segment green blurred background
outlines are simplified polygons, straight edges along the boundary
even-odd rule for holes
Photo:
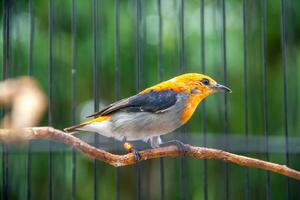
[[[201,39],[201,1],[195,0],[183,1],[183,23],[181,23],[182,4],[180,0],[155,0],[119,1],[119,12],[116,12],[116,1],[100,0],[79,1],[63,0],[53,0],[53,47],[52,84],[48,85],[49,77],[50,44],[49,39],[49,1],[32,0],[33,29],[30,29],[29,1],[11,0],[10,14],[9,51],[9,78],[29,74],[30,34],[33,30],[32,74],[40,83],[46,93],[52,92],[51,113],[53,127],[60,129],[72,125],[72,101],[76,103],[76,122],[83,120],[83,116],[93,112],[94,101],[93,88],[97,89],[100,106],[105,106],[119,98],[124,98],[134,94],[141,89],[185,72],[202,72],[204,63],[206,73],[221,83],[225,82],[233,91],[227,98],[228,105],[226,110],[224,94],[215,94],[205,101],[205,115],[203,115],[204,106],[200,106],[186,127],[162,138],[165,139],[178,138],[195,145],[203,145],[204,131],[207,137],[207,146],[222,149],[241,154],[247,154],[246,148],[245,107],[248,108],[248,130],[249,156],[266,160],[264,96],[264,73],[262,7],[264,0],[245,0],[245,17],[246,32],[243,31],[243,2],[239,0],[225,1],[225,26],[226,36],[224,41],[222,0],[204,0],[204,45]],[[204,161],[188,158],[164,158],[163,163],[163,199],[205,199],[206,194],[210,199],[260,199],[277,199],[300,199],[299,181],[290,180],[290,193],[288,194],[287,177],[270,173],[270,193],[267,192],[266,171],[250,169],[248,182],[246,168],[228,164],[228,174],[224,162],[211,160],[207,161],[207,175],[204,170]],[[283,82],[281,0],[266,0],[266,25],[268,120],[269,151],[270,161],[282,164],[286,164]],[[161,160],[157,159],[140,163],[138,166],[130,166],[117,169],[101,162],[97,164],[97,180],[96,193],[98,199],[162,199]],[[300,1],[284,0],[286,35],[287,125],[289,140],[290,167],[300,169],[299,154],[299,80],[299,46],[300,22]],[[72,149],[64,145],[52,142],[52,199],[72,199]],[[9,145],[8,169],[9,199],[26,199],[28,190],[28,144],[22,145]],[[45,141],[35,141],[30,144],[32,148],[31,177],[31,199],[46,199],[49,195],[49,143]],[[76,156],[76,199],[91,199],[95,197],[94,180],[94,161],[78,152]],[[121,144],[112,139],[99,137],[100,147],[112,151],[122,153]],[[247,106],[245,104],[244,37],[246,35],[246,48]],[[76,66],[75,99],[72,99],[72,62]],[[94,137],[93,133],[79,133],[77,136],[93,144]],[[116,46],[117,30],[116,17],[119,13],[119,56]],[[4,0],[0,4],[1,21],[0,32],[3,33]],[[3,37],[0,37],[0,60],[3,61]],[[0,177],[3,177],[3,154],[0,154],[1,165]],[[76,18],[76,36],[72,30],[72,22]],[[40,126],[49,125],[46,114]],[[224,63],[224,42],[226,42],[226,63]],[[145,148],[147,144],[135,143],[140,148]],[[96,85],[93,85],[93,76],[97,73]],[[3,181],[0,182],[0,191],[3,195]],[[71,11],[76,2],[74,18]],[[205,61],[201,55],[204,46]],[[159,2],[161,6],[161,19],[159,15]],[[226,148],[226,135],[229,142]],[[205,193],[205,182],[208,189]],[[159,49],[161,43],[161,55]]]

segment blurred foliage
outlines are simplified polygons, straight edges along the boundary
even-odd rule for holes
[[[76,17],[77,21],[76,50],[72,46],[72,0],[54,1],[53,70],[53,83],[49,86],[49,2],[33,0],[34,29],[33,46],[33,76],[39,80],[45,91],[52,91],[51,113],[53,126],[60,129],[72,124],[72,92],[72,52],[76,51],[77,80],[76,85],[77,122],[80,122],[81,108],[84,103],[93,99],[93,62],[96,55],[99,80],[96,85],[101,103],[107,105],[118,97],[123,98],[132,95],[141,89],[159,82],[159,28],[158,1],[141,1],[141,27],[139,36],[136,31],[136,1],[120,1],[120,82],[116,75],[116,22],[115,1],[98,0],[96,22],[97,26],[96,43],[93,38],[93,15],[94,1],[77,1]],[[180,68],[180,53],[184,53],[184,62],[183,71],[188,72],[202,72],[201,61],[200,0],[184,1],[184,49],[179,42],[180,28],[179,22],[180,0],[162,0],[162,62],[163,81],[181,73]],[[226,58],[228,85],[234,92],[228,96],[228,135],[245,135],[245,99],[243,43],[243,13],[241,0],[226,1]],[[249,120],[249,137],[256,135],[263,137],[265,128],[263,97],[264,93],[262,27],[262,0],[246,0],[246,9],[247,81]],[[281,136],[284,144],[283,82],[282,69],[281,20],[281,5],[279,0],[273,1],[267,0],[267,55],[269,136]],[[296,11],[300,6],[300,1],[286,0],[286,50],[288,130],[290,136],[298,137],[299,127],[298,119],[299,107],[299,41],[297,37],[300,33],[300,13]],[[187,158],[183,165],[180,159],[168,158],[164,160],[165,199],[204,199],[203,161]],[[9,77],[28,74],[29,70],[30,18],[28,1],[14,1],[11,8],[9,44]],[[204,22],[205,32],[205,72],[219,82],[224,84],[224,67],[222,27],[222,5],[220,0],[206,0],[205,5],[205,18]],[[137,194],[137,166],[132,166],[116,169],[99,161],[98,174],[98,199],[116,199],[117,173],[120,181],[120,199],[133,199]],[[53,158],[53,199],[70,199],[72,191],[72,157],[70,149],[54,143],[55,151]],[[27,145],[11,146],[9,154],[9,199],[25,199],[27,192]],[[38,149],[37,142],[32,142],[32,199],[45,199],[48,195],[48,152]],[[160,160],[153,160],[139,164],[141,175],[141,199],[160,199]],[[206,100],[206,116],[205,121],[208,132],[224,139],[225,114],[224,95],[216,94]],[[93,185],[94,181],[93,162],[78,152],[76,167],[76,199],[91,199],[94,195]],[[225,177],[224,164],[220,161],[208,161],[208,199],[223,199],[225,195]],[[246,197],[245,168],[229,165],[229,199],[242,199]],[[250,168],[250,199],[266,199],[266,172]],[[180,137],[182,130],[187,132],[187,140],[192,132],[202,137],[203,107],[200,105],[194,116],[184,129],[177,131],[169,137]],[[285,177],[271,174],[271,199],[285,199],[287,195],[287,182]],[[141,56],[140,75],[136,73],[137,36],[140,37]],[[291,180],[291,194],[293,199],[300,198],[298,182]],[[270,160],[279,163],[285,163],[285,154],[270,154]],[[291,167],[300,169],[300,164],[295,153],[289,157]],[[1,2],[1,21],[0,32],[3,33],[3,2]],[[251,156],[266,159],[264,154],[252,153]],[[99,138],[108,141],[106,146],[116,143],[113,139]],[[46,115],[41,125],[48,125],[48,120]],[[190,142],[199,145],[203,144],[203,140]],[[0,48],[0,60],[3,61],[3,49]],[[0,37],[0,46],[3,47],[3,38]],[[97,55],[93,54],[95,45],[97,49]],[[48,143],[43,143],[47,150]],[[116,93],[119,86],[120,94]],[[4,176],[1,169],[0,177]]]

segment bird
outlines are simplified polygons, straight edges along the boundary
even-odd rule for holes
[[[179,148],[183,147],[183,143],[177,140],[173,140],[170,142],[162,142],[161,136],[169,133],[187,123],[192,116],[198,105],[202,100],[211,94],[217,92],[232,92],[229,88],[218,83],[210,77],[206,75],[198,73],[187,73],[175,77],[169,80],[157,84],[141,91],[134,95],[111,104],[105,108],[91,115],[86,118],[94,118],[77,125],[65,128],[64,131],[72,134],[78,131],[96,132],[107,137],[111,137],[124,142],[124,146],[127,150],[132,152],[139,157],[138,151],[128,142],[138,140],[149,141],[152,148],[157,148],[170,143],[175,143]]]

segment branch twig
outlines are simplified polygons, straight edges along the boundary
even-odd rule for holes
[[[31,128],[27,128],[16,130],[4,129],[0,129],[0,140],[8,142],[16,138],[22,139],[26,141],[34,139],[49,139],[64,143],[73,147],[79,150],[88,156],[105,162],[116,167],[130,165],[135,163],[134,155],[130,153],[123,155],[116,155],[94,147],[75,137],[62,131],[49,127],[35,127]],[[253,158],[238,155],[224,151],[210,148],[191,146],[187,144],[188,150],[185,156],[201,159],[217,159],[243,166],[259,168],[287,176],[296,179],[300,180],[300,172],[283,165],[281,165]],[[176,146],[165,147],[145,150],[140,152],[141,160],[147,160],[162,157],[176,157],[181,155]]]

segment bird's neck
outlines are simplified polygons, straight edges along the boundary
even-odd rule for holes
[[[192,95],[190,96],[189,96],[185,104],[184,110],[181,116],[181,121],[182,123],[186,123],[191,117],[196,109],[198,105],[205,97],[200,95]]]

